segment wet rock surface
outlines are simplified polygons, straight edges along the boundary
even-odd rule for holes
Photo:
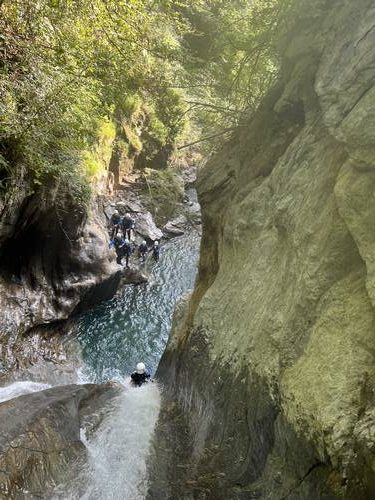
[[[163,232],[166,237],[172,237],[179,236],[185,233],[188,223],[188,221],[185,215],[181,215],[176,218],[168,222],[163,228]]]
[[[160,240],[163,236],[162,232],[156,225],[150,212],[145,212],[143,213],[139,213],[134,216],[135,222],[135,232],[138,236],[140,240],[153,241]]]
[[[119,270],[113,254],[108,247],[108,236],[102,222],[97,205],[93,202],[88,212],[84,210],[70,197],[69,193],[61,194],[56,186],[41,187],[40,191],[28,193],[28,185],[25,179],[24,189],[17,191],[17,196],[2,200],[2,214],[0,220],[1,263],[0,268],[0,310],[2,314],[0,326],[0,350],[4,369],[15,368],[16,360],[11,353],[16,350],[26,332],[38,326],[66,319],[75,312],[91,306],[111,296],[115,293],[119,283]]]
[[[73,471],[78,471],[86,456],[86,450],[80,436],[81,428],[92,430],[99,425],[106,412],[110,411],[110,403],[120,390],[111,384],[99,385],[90,384],[79,386],[72,385],[58,387],[35,393],[22,396],[0,404],[0,417],[2,424],[2,431],[0,437],[0,493],[8,498],[44,498],[52,496],[52,491],[57,484],[68,481]]]
[[[197,188],[202,206],[203,234],[199,276],[193,296],[176,326],[157,373],[167,390],[155,442],[149,498],[214,499],[367,499],[375,496],[374,439],[375,378],[374,295],[373,279],[375,206],[372,201],[375,187],[373,124],[374,109],[375,11],[370,0],[355,2],[303,2],[297,12],[293,10],[287,34],[280,41],[284,58],[282,78],[247,124],[240,129],[201,173]]]
[[[145,274],[147,273],[136,268],[127,268],[129,269],[124,269],[122,272],[121,284],[123,285],[130,284],[143,284],[148,282],[149,278],[148,274]]]

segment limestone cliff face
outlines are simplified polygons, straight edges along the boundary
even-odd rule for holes
[[[0,347],[1,360],[0,372],[18,364],[20,360],[15,357],[15,345],[25,333],[36,327],[65,319],[80,307],[89,305],[98,300],[107,298],[115,290],[120,278],[114,256],[108,249],[108,237],[94,201],[88,213],[82,209],[74,198],[66,189],[62,190],[55,184],[44,186],[35,192],[26,178],[17,178],[17,185],[11,186],[0,202]]]
[[[256,113],[206,166],[198,184],[203,213],[203,237],[199,276],[194,293],[184,311],[179,311],[172,337],[158,371],[166,387],[165,402],[157,433],[151,498],[280,499],[375,498],[375,187],[375,8],[372,0],[299,2],[286,20],[287,32],[280,41],[283,76]]]

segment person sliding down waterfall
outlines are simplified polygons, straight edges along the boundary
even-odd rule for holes
[[[150,374],[146,371],[144,363],[141,362],[136,365],[136,371],[134,371],[131,375],[131,380],[132,384],[137,386],[139,387],[143,385],[145,383],[149,382],[150,378]]]
[[[152,250],[152,256],[156,263],[157,261],[158,263],[160,256],[160,251],[159,242],[157,241],[155,241]]]
[[[143,240],[138,250],[139,254],[139,258],[141,259],[143,263],[145,262],[147,253],[148,253],[148,249],[147,244],[145,240]]]
[[[129,213],[128,214],[127,212],[122,220],[122,228],[124,237],[130,240],[132,239],[132,235],[134,232],[135,227],[135,223],[134,221],[131,217]]]

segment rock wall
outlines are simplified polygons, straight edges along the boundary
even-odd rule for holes
[[[87,455],[87,451],[81,439],[81,431],[90,431],[98,427],[105,416],[111,411],[114,399],[120,392],[119,388],[111,384],[101,385],[88,384],[79,386],[75,385],[62,386],[18,397],[0,404],[0,411],[2,426],[0,441],[0,494],[2,498],[65,498],[69,495],[55,495],[51,492],[62,482],[66,491],[67,487],[82,471]]]
[[[203,235],[199,275],[191,300],[178,313],[170,341],[157,373],[165,387],[164,404],[158,426],[153,459],[150,498],[233,499],[265,498],[270,499],[375,498],[375,323],[375,8],[372,0],[321,0],[313,2],[303,0],[289,10],[278,47],[282,55],[281,79],[256,112],[202,171],[198,186],[203,215]]]
[[[105,299],[113,294],[120,280],[114,253],[109,251],[107,233],[94,201],[88,211],[84,210],[68,191],[53,183],[41,187],[35,191],[26,177],[20,176],[15,185],[11,186],[1,200],[0,225],[0,346],[1,361],[0,372],[13,367],[18,368],[20,361],[16,356],[17,345],[24,335],[37,327],[66,319],[81,306],[88,307],[101,299]]]

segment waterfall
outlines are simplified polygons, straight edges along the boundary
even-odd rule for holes
[[[86,485],[84,493],[79,497],[85,500],[92,500],[101,498],[109,500],[137,500],[145,498],[147,486],[146,461],[150,444],[160,407],[160,397],[158,388],[156,383],[151,383],[140,388],[132,388],[127,390],[122,394],[114,411],[103,424],[98,432],[92,440],[85,439],[88,452],[88,462],[86,470],[82,474],[82,483]]]

